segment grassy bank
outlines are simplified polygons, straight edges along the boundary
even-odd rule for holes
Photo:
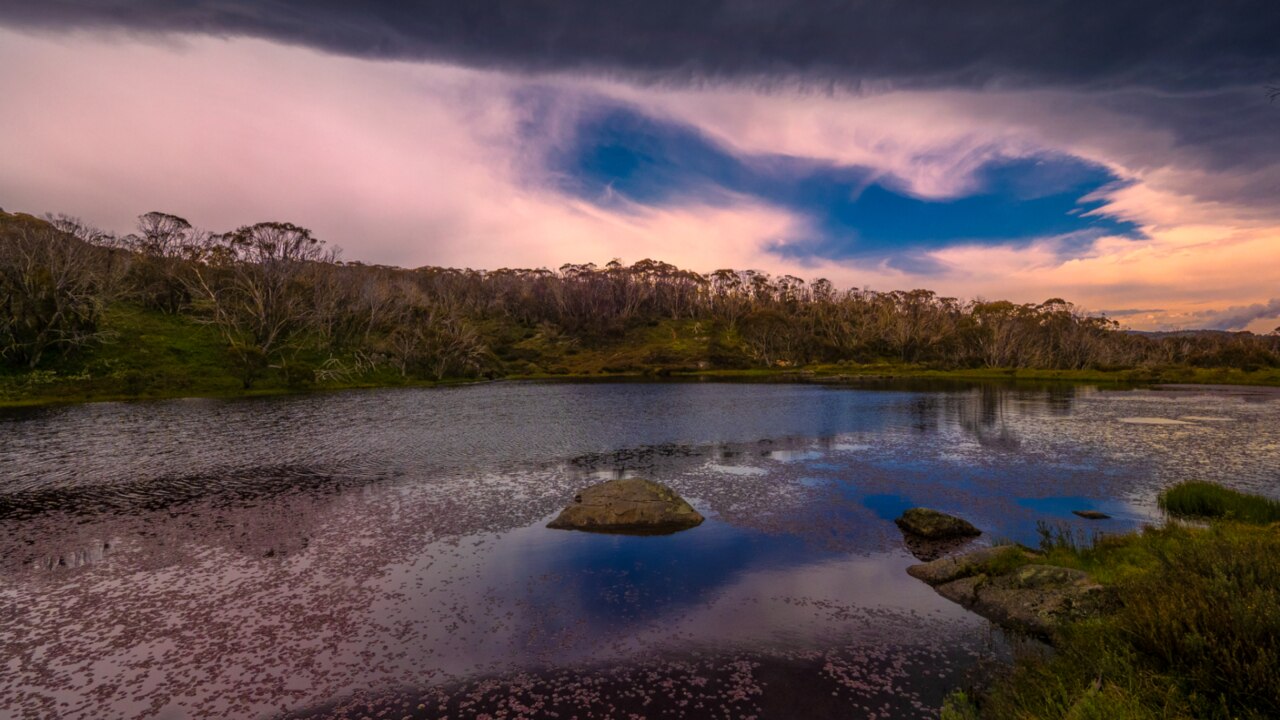
[[[866,378],[1001,381],[1065,382],[1128,385],[1179,384],[1263,386],[1280,386],[1280,370],[1258,370],[1248,371],[1231,368],[1199,368],[1177,367],[1104,370],[1072,370],[1009,368],[976,368],[940,369],[919,365],[888,363],[850,363],[833,365],[817,365],[800,368],[780,368],[737,370],[709,370],[673,374],[723,378],[790,378],[834,381]]]
[[[505,326],[486,327],[485,334],[493,340],[494,354],[488,378],[531,379],[551,378],[668,377],[738,380],[810,381],[832,383],[893,379],[1093,383],[1102,384],[1193,383],[1280,386],[1280,369],[1237,370],[1177,367],[1104,370],[1055,370],[966,368],[952,369],[895,362],[840,363],[799,367],[752,367],[734,333],[691,320],[661,322],[633,328],[624,335],[588,345],[550,330]],[[357,388],[434,385],[439,382],[404,374],[388,363],[370,362],[368,356],[299,352],[290,368],[266,368],[248,391],[217,331],[188,315],[171,315],[118,303],[104,315],[104,343],[34,371],[0,370],[0,407],[109,400],[190,397],[232,397]]]
[[[1092,719],[1185,718],[1257,719],[1280,717],[1280,524],[1268,521],[1278,504],[1200,482],[1171,488],[1161,499],[1164,506],[1208,522],[1204,527],[1175,523],[1130,534],[1104,537],[1086,548],[1060,535],[1046,540],[1047,562],[1082,569],[1114,590],[1118,608],[1115,613],[1066,626],[1056,638],[1054,654],[1029,653],[991,688],[951,696],[942,716],[948,720],[1036,718]]]
[[[146,311],[127,305],[112,306],[105,318],[106,341],[91,350],[34,371],[0,371],[0,407],[15,407],[78,402],[193,397],[245,397],[317,390],[435,384],[401,376],[393,367],[365,369],[356,374],[343,369],[357,365],[353,358],[339,358],[325,369],[326,358],[303,354],[298,360],[313,370],[304,377],[291,377],[287,371],[269,367],[258,382],[246,390],[222,339],[212,327],[185,316]]]

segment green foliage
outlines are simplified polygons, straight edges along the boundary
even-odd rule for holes
[[[1175,516],[1210,519],[1223,519],[1254,523],[1280,522],[1280,502],[1258,495],[1241,493],[1212,483],[1190,481],[1178,484],[1161,493],[1158,500],[1160,507]]]
[[[1010,545],[991,558],[983,565],[982,572],[991,575],[1004,575],[1029,562],[1027,555],[1023,548],[1014,545]]]
[[[0,362],[35,370],[48,356],[65,356],[88,346],[101,339],[100,328],[101,317],[111,295],[118,269],[115,254],[109,249],[92,244],[99,234],[68,218],[46,221],[23,215],[10,215],[0,212]]]
[[[953,714],[967,708],[983,718],[1166,718],[1255,719],[1280,717],[1280,527],[1221,521],[1206,529],[1171,525],[1126,535],[1105,537],[1087,548],[1059,538],[1050,543],[1048,562],[1082,568],[1115,589],[1121,605],[1115,613],[1066,626],[1055,639],[1055,653],[1022,656],[1010,674],[968,705],[949,699]],[[958,720],[975,715],[952,714]]]
[[[711,374],[720,377],[806,379],[827,382],[873,377],[1112,382],[1206,382],[1280,385],[1280,337],[1208,332],[1155,337],[1119,332],[1116,324],[1055,298],[1039,303],[963,301],[923,290],[881,292],[837,289],[828,281],[723,269],[704,276],[656,260],[565,265],[558,269],[463,270],[429,267],[414,270],[340,262],[307,228],[267,221],[221,234],[202,232],[181,217],[154,211],[139,217],[138,232],[119,239],[64,218],[47,220],[0,213],[0,403],[275,391],[506,377]],[[200,337],[198,351],[184,354],[183,346]],[[134,323],[155,326],[141,334]]]
[[[957,690],[948,694],[941,709],[940,720],[978,720],[980,716],[977,706],[967,693],[961,690]]]

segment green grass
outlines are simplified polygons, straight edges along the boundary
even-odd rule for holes
[[[1011,368],[974,368],[940,369],[921,365],[882,362],[878,363],[857,363],[823,364],[788,368],[712,369],[675,374],[694,375],[715,378],[802,378],[828,382],[857,381],[868,379],[905,379],[1053,383],[1081,383],[1127,385],[1177,384],[1207,384],[1265,386],[1280,386],[1280,370],[1271,369],[1250,371],[1227,368],[1192,368],[1178,367],[1111,370],[1070,370]]]
[[[1027,653],[993,686],[974,692],[956,692],[949,697],[942,717],[963,720],[978,718],[1015,719],[1196,718],[1249,720],[1280,717],[1280,524],[1268,524],[1264,517],[1236,514],[1199,528],[1173,524],[1129,534],[1100,537],[1088,545],[1069,535],[1047,533],[1043,545],[1047,562],[1083,569],[1116,592],[1119,607],[1114,613],[1065,626],[1054,639],[1055,653]],[[1200,491],[1200,497],[1239,496],[1221,488],[1217,495]]]
[[[1181,483],[1166,490],[1159,495],[1159,506],[1172,515],[1191,518],[1236,520],[1244,522],[1257,523],[1280,522],[1280,502],[1261,496],[1237,492],[1212,483],[1192,481]]]
[[[210,326],[185,315],[168,315],[121,303],[110,308],[103,320],[106,341],[92,350],[34,371],[10,371],[0,374],[0,408],[92,401],[150,399],[181,397],[233,397],[281,394],[306,389],[331,390],[346,388],[436,384],[403,378],[390,367],[354,376],[302,384],[290,383],[280,371],[269,371],[247,392],[220,335]],[[319,365],[325,358],[303,355],[300,360],[312,366]]]
[[[588,340],[574,339],[549,326],[533,328],[494,319],[480,328],[497,356],[496,376],[511,379],[630,377],[675,377],[751,381],[854,383],[904,379],[945,382],[990,382],[1044,385],[1072,383],[1131,385],[1161,382],[1280,385],[1280,370],[1242,370],[1177,368],[1117,370],[946,369],[895,362],[838,363],[793,367],[755,368],[735,333],[714,323],[692,320],[668,320],[637,326],[620,335]],[[119,303],[107,311],[103,326],[108,338],[105,344],[34,371],[0,370],[0,407],[105,400],[276,394],[310,389],[329,390],[364,387],[440,384],[404,376],[387,364],[351,372],[323,373],[313,381],[294,383],[279,369],[267,371],[247,392],[220,337],[211,327],[188,315],[174,316]],[[302,368],[318,369],[335,362],[344,367],[360,366],[354,359],[303,352],[296,359]]]

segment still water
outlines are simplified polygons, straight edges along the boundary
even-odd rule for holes
[[[891,519],[919,504],[963,515],[985,531],[978,544],[1006,539],[1035,544],[1037,523],[1070,525],[1084,532],[1127,530],[1159,518],[1154,495],[1164,485],[1193,477],[1280,496],[1280,394],[1236,389],[1103,390],[1076,386],[825,387],[814,385],[695,383],[500,383],[447,389],[366,391],[267,399],[109,403],[0,413],[0,717],[543,717],[931,717],[947,689],[972,683],[1009,654],[1012,641],[904,573],[912,558]],[[652,478],[675,488],[709,519],[696,529],[662,537],[604,536],[543,527],[585,483],[628,475]],[[1090,523],[1070,512],[1100,509],[1114,519]]]

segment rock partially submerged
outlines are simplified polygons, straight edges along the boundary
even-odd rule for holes
[[[1111,519],[1110,515],[1094,510],[1072,510],[1073,514],[1085,519],[1096,520],[1102,520]]]
[[[558,529],[572,529],[592,532],[634,534],[668,534],[694,527],[702,523],[704,518],[676,493],[665,485],[644,479],[631,478],[604,482],[584,489],[574,499],[547,527]]]
[[[985,573],[996,564],[1002,561],[1009,562],[1016,562],[1021,559],[1032,559],[1038,556],[1018,546],[1005,545],[977,549],[970,552],[943,558],[929,562],[913,565],[907,568],[908,574],[932,586],[937,586],[963,578]]]
[[[980,535],[981,531],[965,520],[933,509],[918,507],[906,511],[894,522],[906,533],[928,540],[946,540]]]
[[[1080,619],[1107,611],[1114,603],[1111,593],[1083,571],[1031,562],[1040,557],[1021,548],[1010,546],[980,550],[909,567],[908,573],[934,587],[939,594],[1004,627],[1044,638],[1051,637],[1053,629],[1061,623]]]
[[[906,548],[914,557],[923,562],[928,562],[946,556],[953,555],[973,540],[973,536],[967,536],[934,540],[925,538],[909,533],[904,533],[903,542]]]

